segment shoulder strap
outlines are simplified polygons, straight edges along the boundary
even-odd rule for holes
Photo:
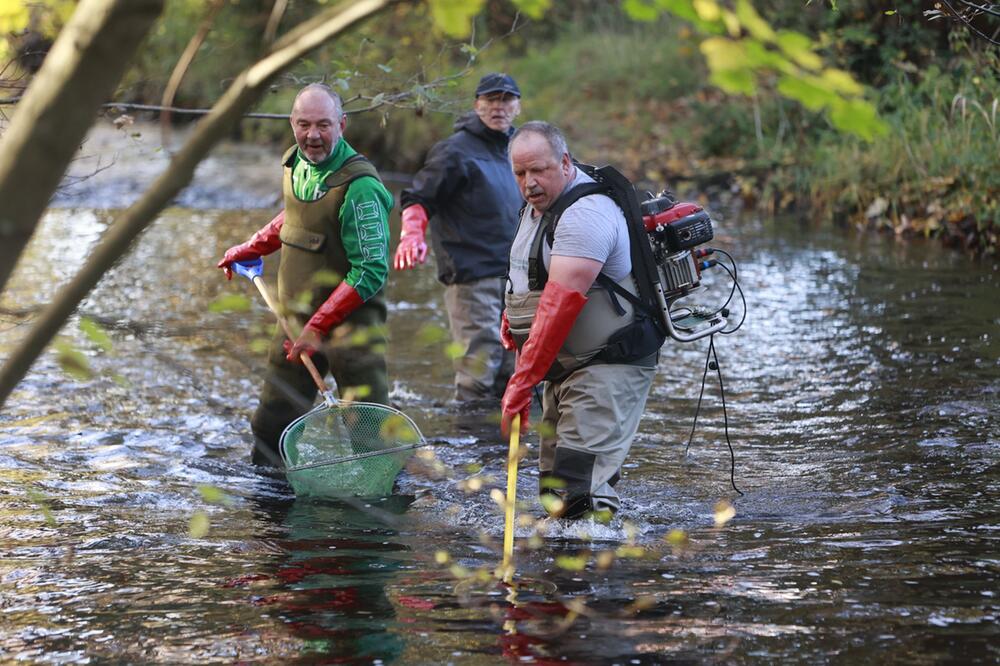
[[[598,168],[582,165],[578,165],[586,173],[609,188],[610,195],[617,203],[625,215],[629,234],[632,271],[639,294],[639,299],[644,305],[643,310],[651,314],[659,329],[664,328],[660,321],[658,299],[656,293],[660,280],[657,267],[643,222],[638,198],[634,186],[620,171],[609,165]]]
[[[548,279],[548,273],[544,266],[543,239],[551,246],[554,241],[555,229],[563,213],[580,198],[594,194],[608,194],[608,186],[595,182],[593,183],[581,183],[563,193],[543,215],[539,225],[539,229],[533,241],[529,256],[528,277],[529,289],[534,290],[543,288]]]
[[[336,171],[328,176],[325,182],[329,189],[333,189],[349,183],[358,178],[365,176],[370,176],[382,182],[374,166],[367,158],[360,154],[356,154],[347,159],[341,167]]]

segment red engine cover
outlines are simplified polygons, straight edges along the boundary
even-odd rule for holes
[[[667,210],[651,215],[647,215],[643,217],[644,226],[647,232],[654,231],[657,226],[670,224],[689,215],[703,210],[702,206],[692,203],[685,202],[683,203],[678,203]]]

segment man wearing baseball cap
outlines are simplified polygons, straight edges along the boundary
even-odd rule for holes
[[[522,199],[512,174],[507,151],[508,140],[514,130],[513,121],[520,111],[520,90],[513,78],[505,73],[490,73],[481,78],[475,92],[473,111],[460,117],[454,125],[455,133],[432,147],[422,168],[416,175],[410,188],[401,191],[402,231],[394,259],[395,270],[407,270],[425,262],[428,249],[425,235],[429,225],[439,279],[445,286],[445,301],[452,336],[465,352],[455,360],[455,398],[461,402],[499,399],[513,368],[513,355],[502,347],[499,336],[499,325],[503,304],[503,283]]]

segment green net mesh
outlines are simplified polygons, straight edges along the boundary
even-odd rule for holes
[[[386,406],[372,403],[352,402],[320,407],[292,422],[281,436],[281,452],[286,468],[287,477],[297,496],[332,497],[345,496],[376,497],[390,495],[395,479],[417,447],[427,444],[418,428],[405,414]]]

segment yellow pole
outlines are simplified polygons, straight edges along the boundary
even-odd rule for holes
[[[505,504],[505,525],[502,569],[504,583],[510,583],[513,573],[512,559],[513,555],[514,525],[519,444],[520,424],[520,415],[515,415],[511,427],[507,469],[507,486]]]

